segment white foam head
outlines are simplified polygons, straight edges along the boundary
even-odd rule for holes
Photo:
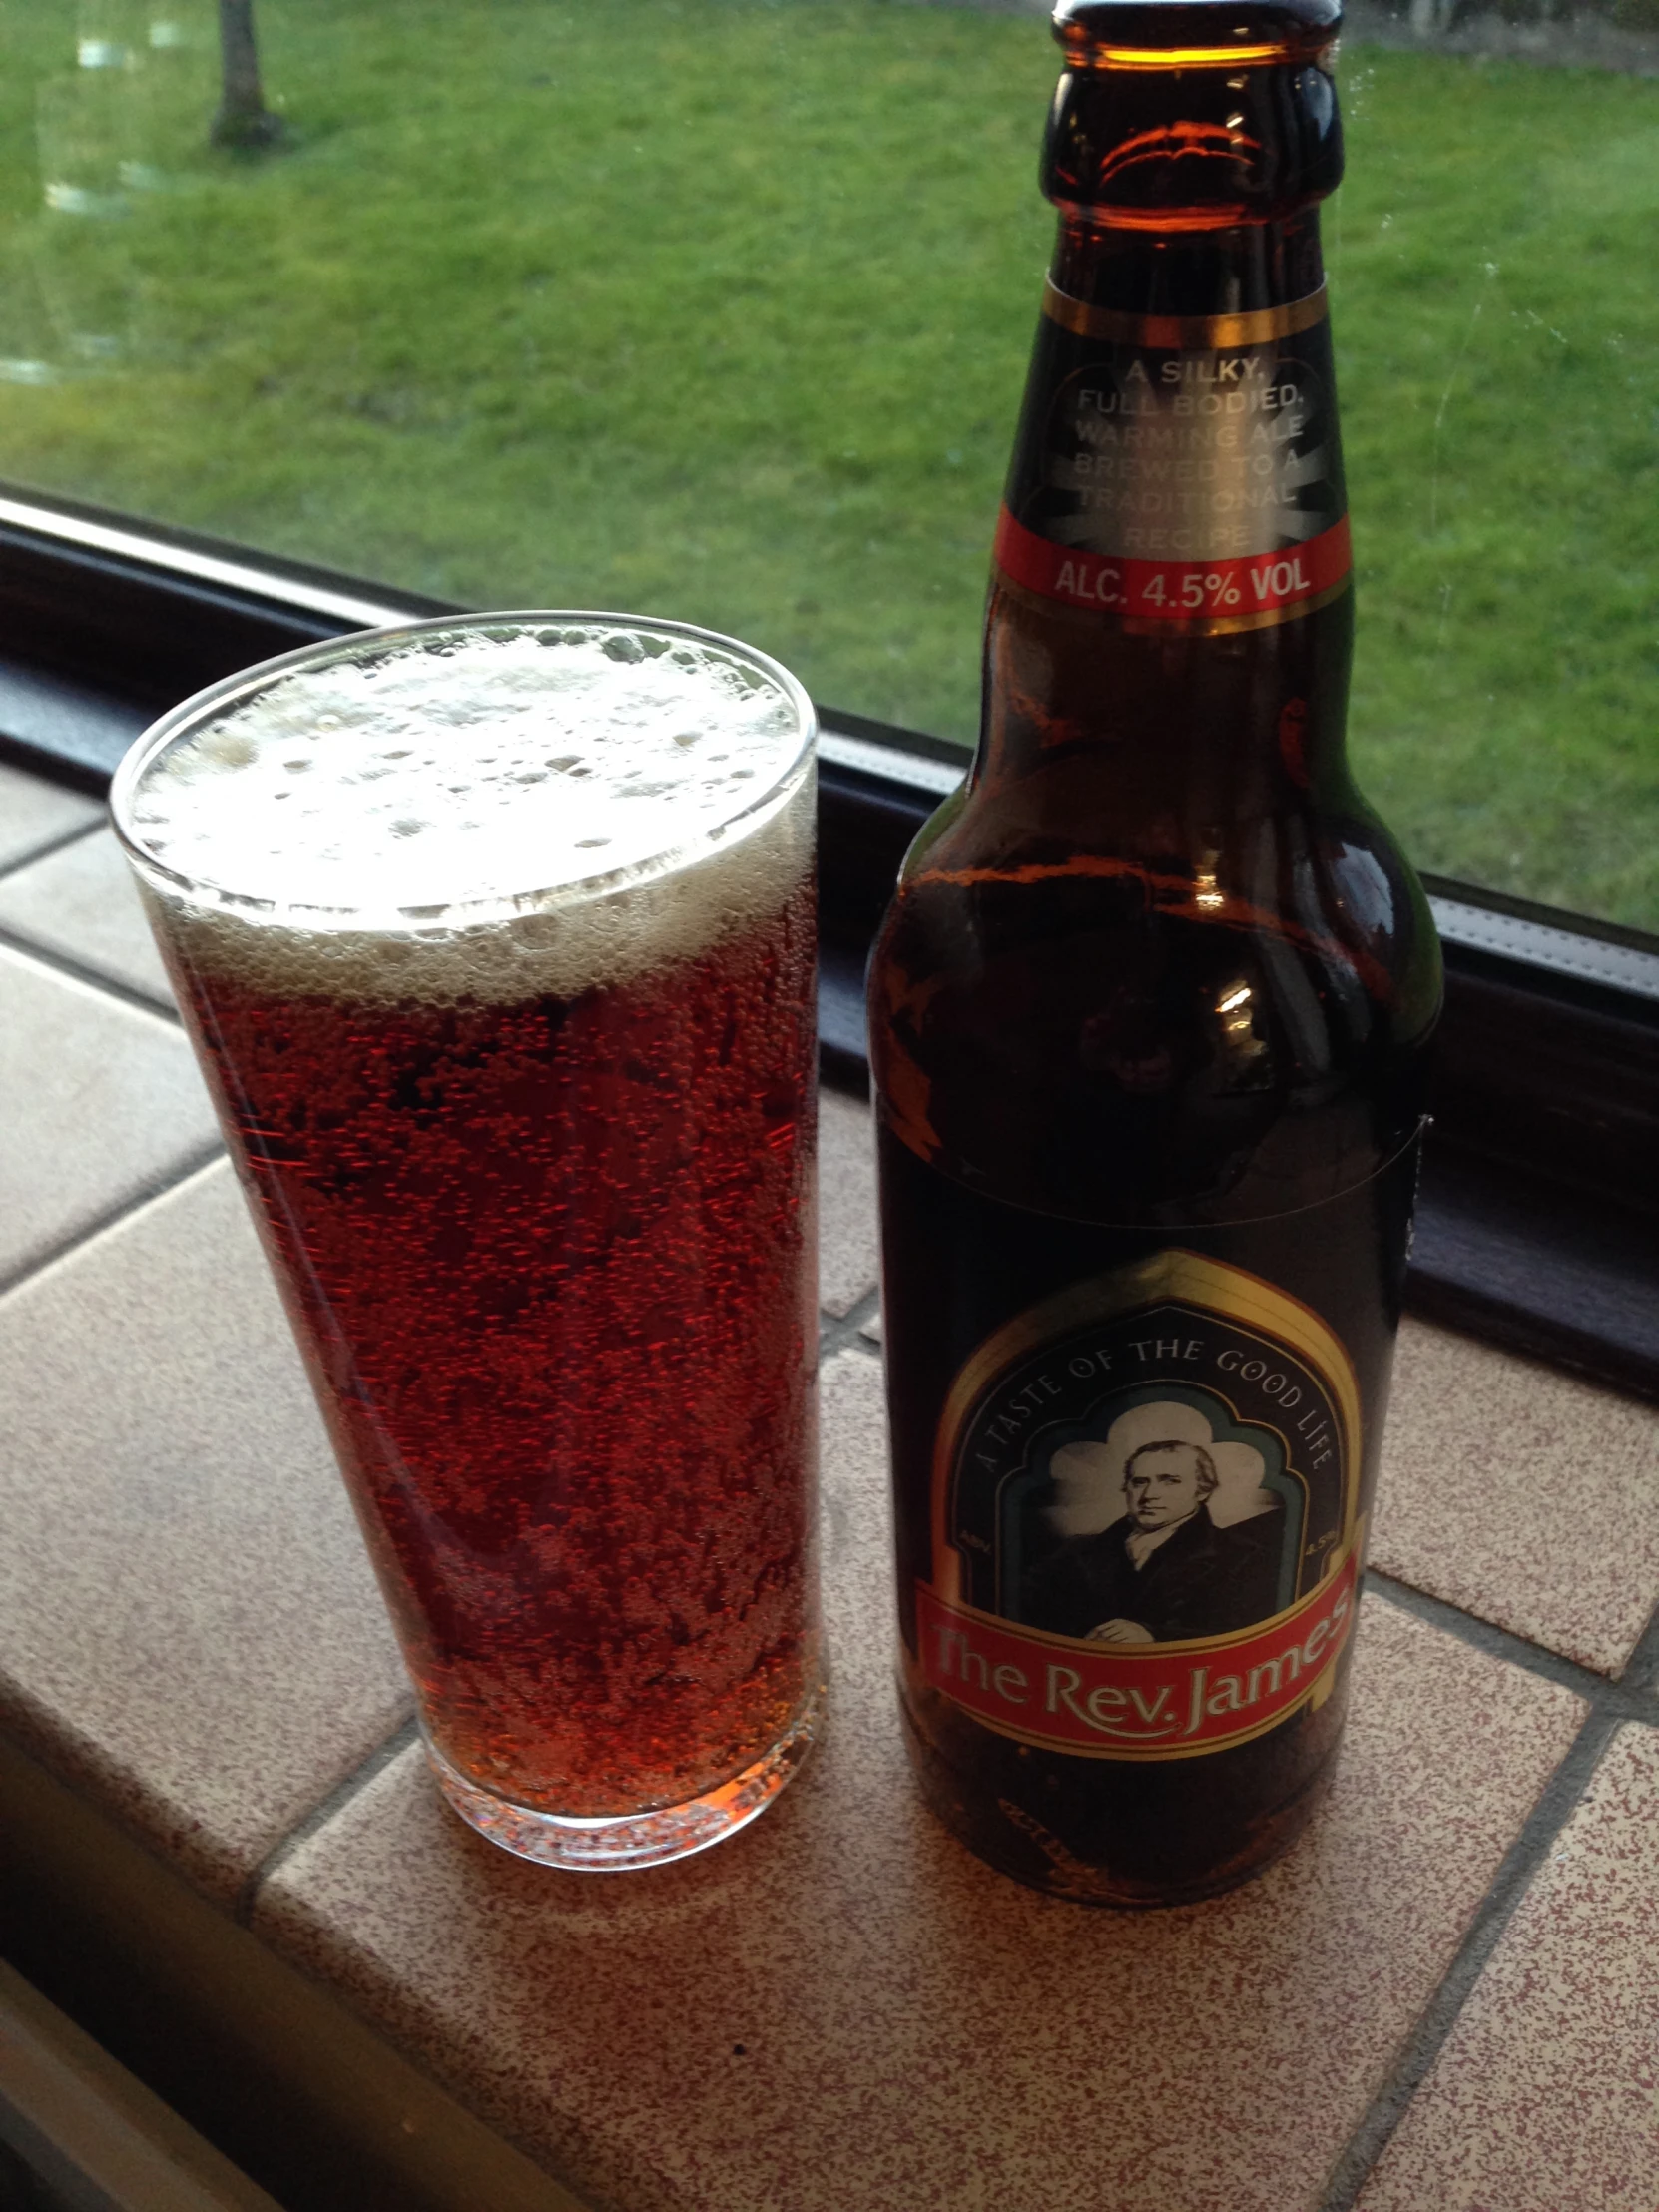
[[[163,930],[196,962],[231,963],[276,988],[439,998],[573,992],[696,953],[716,937],[776,909],[801,879],[812,849],[812,709],[792,677],[759,654],[703,633],[619,617],[510,616],[418,625],[288,657],[202,695],[160,722],[124,762],[113,797],[117,823]]]

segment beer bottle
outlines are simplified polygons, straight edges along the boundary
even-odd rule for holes
[[[872,958],[870,989],[905,1727],[923,1791],[952,1830],[990,1863],[1048,1892],[1119,1907],[1191,1901],[1242,1881],[1290,1843],[1331,1775],[1343,1723],[1357,1596],[1405,1262],[1428,1045],[1441,998],[1439,953],[1421,889],[1344,760],[1354,597],[1317,207],[1342,174],[1333,60],[1339,0],[1064,0],[1054,19],[1065,57],[1041,173],[1059,228],[995,549],[985,637],[982,735],[970,775],[910,850]]]

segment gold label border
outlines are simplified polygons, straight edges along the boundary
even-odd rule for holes
[[[1362,1429],[1359,1384],[1347,1348],[1314,1310],[1271,1283],[1240,1268],[1173,1246],[1137,1262],[1062,1290],[1021,1313],[984,1340],[958,1372],[941,1410],[931,1473],[932,1588],[942,1602],[961,1606],[961,1563],[948,1527],[951,1477],[962,1432],[978,1400],[1008,1365],[1071,1329],[1116,1318],[1167,1300],[1184,1301],[1280,1339],[1326,1379],[1343,1425],[1344,1450],[1342,1547],[1345,1553],[1355,1541],[1361,1468]]]
[[[1267,309],[1217,316],[1144,316],[1098,307],[1065,293],[1046,277],[1041,308],[1046,317],[1076,334],[1147,349],[1182,351],[1227,350],[1265,344],[1306,330],[1325,320],[1330,309],[1326,284],[1303,299]]]
[[[1127,1765],[1160,1764],[1200,1759],[1237,1748],[1289,1723],[1303,1712],[1317,1709],[1327,1701],[1335,1684],[1335,1670],[1353,1641],[1353,1613],[1343,1640],[1304,1695],[1293,1704],[1245,1730],[1213,1744],[1130,1751],[1120,1747],[1094,1747],[1020,1730],[990,1718],[978,1710],[961,1704],[917,1671],[917,1680],[929,1694],[944,1699],[977,1726],[1026,1747],[1072,1758]]]
[[[1335,1687],[1337,1667],[1351,1647],[1358,1625],[1367,1522],[1362,1517],[1316,1587],[1284,1612],[1220,1638],[1179,1640],[1146,1648],[1146,1657],[1223,1655],[1291,1623],[1296,1615],[1316,1609],[1353,1562],[1352,1600],[1343,1632],[1298,1697],[1261,1720],[1217,1740],[1196,1744],[1133,1746],[1118,1743],[1091,1745],[1022,1728],[998,1719],[961,1700],[929,1675],[923,1662],[900,1644],[902,1665],[911,1690],[943,1698],[978,1726],[1028,1747],[1072,1757],[1126,1764],[1164,1763],[1204,1758],[1249,1742],[1326,1703]],[[1019,1625],[1020,1638],[1059,1651],[1077,1650],[1075,1641]],[[983,1622],[989,1629],[1006,1631],[1013,1625],[957,1599],[951,1608],[965,1619]],[[920,1584],[938,1599],[938,1585]],[[1138,1659],[1142,1647],[1130,1647]]]

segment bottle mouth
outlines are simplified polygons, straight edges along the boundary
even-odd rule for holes
[[[1041,172],[1043,192],[1067,215],[1106,228],[1167,232],[1211,230],[1284,219],[1326,197],[1342,179],[1342,136],[1332,66],[1342,0],[1062,0],[1054,15],[1055,34],[1065,48],[1065,65],[1050,113]]]
[[[1053,13],[1053,34],[1066,50],[1068,67],[1159,70],[1234,67],[1319,52],[1333,43],[1342,25],[1342,0],[1060,0]]]

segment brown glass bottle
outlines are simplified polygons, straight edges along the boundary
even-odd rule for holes
[[[1342,174],[1331,0],[1071,0],[1055,16],[1067,59],[1048,128],[1042,183],[1061,220],[999,533],[986,623],[982,739],[969,777],[910,851],[870,965],[871,1056],[877,1094],[904,1717],[921,1786],[949,1826],[987,1860],[1033,1885],[1091,1902],[1138,1906],[1197,1898],[1245,1879],[1290,1843],[1329,1777],[1342,1729],[1361,1564],[1404,1267],[1428,1045],[1441,998],[1438,951],[1421,889],[1349,776],[1343,743],[1354,612],[1317,210]]]

